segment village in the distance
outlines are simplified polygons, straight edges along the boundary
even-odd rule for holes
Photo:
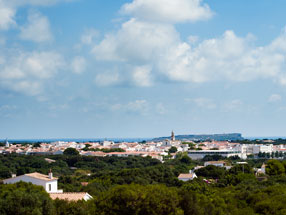
[[[116,142],[107,140],[99,141],[89,141],[85,142],[65,141],[43,142],[17,143],[10,144],[8,139],[6,139],[0,149],[0,154],[8,154],[15,153],[23,155],[62,155],[66,149],[73,148],[77,150],[80,155],[87,156],[103,157],[108,156],[126,157],[131,156],[138,156],[145,157],[149,156],[162,162],[167,159],[174,159],[178,153],[186,153],[192,160],[202,159],[206,156],[217,155],[228,158],[237,156],[242,159],[253,158],[283,158],[286,153],[286,140],[284,143],[283,139],[263,139],[247,140],[241,137],[241,134],[237,135],[237,140],[233,137],[229,138],[232,140],[227,140],[228,134],[217,135],[213,135],[217,140],[211,139],[212,135],[203,138],[199,137],[185,138],[176,139],[175,133],[172,130],[171,136],[163,138],[156,138],[139,142],[125,141]]]

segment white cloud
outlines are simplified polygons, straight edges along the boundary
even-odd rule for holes
[[[53,38],[52,34],[50,30],[50,25],[49,21],[46,17],[42,15],[38,12],[33,11],[32,13],[31,11],[28,17],[28,22],[25,26],[21,27],[21,29],[20,38],[24,40],[30,40],[36,42],[44,42],[51,41]]]
[[[254,43],[253,36],[250,34],[245,37],[239,37],[232,30],[225,31],[223,35],[217,38],[208,39],[195,44],[191,44],[181,41],[179,34],[172,25],[143,22],[134,18],[122,24],[121,28],[114,34],[107,34],[103,40],[93,48],[93,52],[97,60],[106,61],[117,62],[136,67],[147,64],[151,69],[147,76],[153,79],[158,77],[162,80],[168,79],[172,81],[195,83],[202,83],[214,81],[225,81],[242,82],[263,79],[271,80],[286,86],[286,33],[282,32],[273,42],[268,45],[257,47]],[[140,85],[134,78],[131,78],[135,84]],[[134,77],[132,70],[127,73]]]
[[[84,57],[80,56],[78,56],[74,58],[71,64],[72,71],[76,74],[80,74],[84,72],[86,68],[87,64],[87,63]]]
[[[11,26],[16,24],[14,20],[14,17],[16,12],[13,8],[9,7],[5,4],[4,5],[4,0],[0,0],[0,30],[6,30],[10,28]]]
[[[267,79],[278,80],[283,76],[285,65],[285,57],[286,49],[281,51],[281,47],[276,48],[271,44],[264,47],[255,47],[251,42],[250,37],[242,38],[237,36],[231,31],[226,31],[222,37],[220,38],[205,40],[197,46],[193,48],[189,45],[182,43],[178,44],[172,53],[167,53],[165,58],[162,62],[161,70],[167,71],[168,77],[172,80],[194,82],[204,82],[218,80],[243,81],[248,81],[256,79]],[[285,37],[283,34],[279,37]]]
[[[16,92],[34,96],[42,93],[44,86],[44,81],[52,78],[64,65],[64,61],[61,55],[55,52],[37,52],[29,53],[21,52],[17,54],[15,53],[2,65],[0,65],[0,83],[2,88],[5,88]]]
[[[133,77],[134,81],[137,86],[146,87],[148,87],[152,85],[152,83],[150,75],[151,71],[151,67],[149,66],[139,66],[135,68],[133,72]]]
[[[277,94],[273,94],[269,97],[268,102],[274,103],[272,102],[278,102],[282,100],[282,99],[281,95]]]
[[[16,25],[15,18],[18,8],[26,5],[39,6],[50,6],[58,3],[65,2],[70,2],[75,0],[0,0],[0,30],[8,30],[11,26]]]
[[[202,0],[133,0],[133,2],[125,4],[121,9],[122,14],[127,14],[145,21],[157,22],[176,23],[189,21],[193,22],[201,20],[206,20],[212,17],[213,13],[210,9],[208,5],[202,2]]]
[[[107,61],[124,62],[129,67],[128,72],[125,71],[120,73],[120,77],[126,80],[131,80],[134,85],[146,87],[152,85],[152,72],[153,66],[149,64],[154,64],[158,56],[169,49],[168,45],[172,46],[180,39],[176,31],[172,25],[152,24],[139,21],[135,19],[132,19],[123,24],[121,29],[114,34],[107,34],[101,42],[93,47],[92,52],[97,60]],[[114,77],[118,77],[118,71],[114,73]],[[112,81],[112,83],[117,83],[117,81]],[[131,78],[126,77],[130,74]],[[107,75],[103,75],[104,80],[106,76]]]
[[[97,74],[95,79],[95,83],[97,86],[101,86],[103,87],[112,85],[117,84],[120,82],[119,74],[118,73],[110,72],[104,72],[106,73],[101,73]]]
[[[148,62],[153,60],[154,55],[160,55],[163,50],[167,51],[168,46],[173,46],[179,38],[178,34],[172,25],[165,25],[153,23],[148,23],[139,21],[135,19],[131,19],[123,24],[120,30],[114,34],[107,34],[103,40],[93,48],[92,52],[98,60],[115,61],[120,61],[127,62],[125,61],[140,62]]]

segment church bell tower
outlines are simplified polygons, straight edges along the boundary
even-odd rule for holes
[[[171,141],[175,141],[175,136],[174,131],[172,131],[171,136]]]

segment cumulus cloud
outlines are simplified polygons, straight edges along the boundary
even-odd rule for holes
[[[0,0],[0,30],[8,30],[11,26],[16,25],[15,16],[17,12],[18,8],[26,5],[39,6],[48,6],[63,2],[70,2],[74,0]]]
[[[0,30],[6,30],[10,28],[11,26],[16,24],[14,20],[15,13],[16,13],[14,9],[10,7],[9,7],[5,4],[4,0],[0,0]]]
[[[285,65],[285,57],[286,49],[281,48],[281,46],[277,48],[272,44],[262,47],[256,47],[252,44],[251,37],[240,38],[232,31],[226,31],[222,37],[213,39],[205,40],[193,48],[190,45],[183,43],[178,44],[173,53],[167,53],[165,61],[163,58],[161,69],[166,71],[169,78],[173,80],[195,82],[204,82],[216,80],[244,81],[248,81],[256,79],[270,79],[279,81],[283,76]],[[278,38],[283,38],[282,41],[286,40],[285,33]]]
[[[206,20],[212,17],[213,13],[207,4],[203,3],[202,0],[143,0],[135,0],[131,3],[124,4],[120,11],[124,14],[131,15],[136,18],[147,21],[156,22],[177,23],[189,21],[193,22],[201,20]]]
[[[80,74],[84,72],[86,68],[87,64],[87,63],[84,57],[80,56],[78,56],[74,58],[71,64],[72,71],[76,74]]]
[[[151,67],[149,66],[137,66],[139,67],[135,67],[133,73],[133,77],[134,81],[137,86],[146,87],[148,87],[152,85],[152,83],[150,75],[151,71]]]
[[[138,86],[150,86],[155,82],[161,80],[190,83],[203,83],[215,81],[222,81],[243,82],[255,80],[270,80],[286,86],[286,30],[279,35],[269,44],[262,46],[255,46],[255,37],[251,34],[244,36],[238,36],[233,30],[227,30],[217,37],[199,41],[197,37],[192,35],[188,37],[188,41],[184,41],[180,38],[180,34],[176,29],[174,23],[185,21],[195,21],[210,18],[212,13],[209,7],[200,0],[134,0],[126,4],[121,8],[121,12],[132,16],[129,21],[124,22],[118,30],[114,32],[105,34],[103,39],[92,47],[92,51],[97,61],[108,61],[118,65],[122,68],[129,67],[128,71],[115,71],[123,79],[128,80]],[[139,68],[143,65],[148,65],[148,69],[140,70],[133,68]]]
[[[162,54],[161,52],[168,49],[168,46],[173,46],[179,39],[179,35],[175,29],[172,25],[142,22],[135,19],[132,19],[124,23],[123,23],[121,28],[118,32],[111,34],[107,34],[103,40],[98,44],[94,46],[92,51],[95,56],[97,60],[114,61],[118,61],[125,62],[129,61],[136,62],[147,62],[152,61],[154,56]]]
[[[181,40],[179,34],[176,30],[173,25],[143,22],[134,18],[122,24],[121,28],[114,34],[107,34],[103,40],[93,47],[93,53],[98,61],[107,61],[124,63],[136,67],[144,64],[148,65],[151,69],[148,73],[148,77],[163,77],[159,80],[167,79],[178,82],[201,83],[221,80],[239,82],[251,81],[258,79],[266,79],[274,81],[286,86],[286,57],[286,33],[283,32],[269,44],[264,46],[255,46],[254,36],[250,34],[243,37],[237,36],[233,31],[229,30],[225,31],[222,36],[201,41],[194,44],[187,43]],[[131,76],[136,76],[131,70]],[[141,85],[133,79],[134,83]]]
[[[46,17],[42,15],[38,12],[33,11],[32,13],[31,11],[28,17],[28,22],[25,26],[21,27],[21,29],[20,38],[24,40],[30,40],[36,42],[44,42],[51,41],[53,38],[52,34],[50,30],[50,25],[49,21]]]
[[[41,94],[44,87],[44,81],[50,79],[63,67],[64,63],[63,57],[59,54],[55,52],[38,52],[28,53],[22,52],[18,54],[14,53],[4,64],[0,65],[0,81],[1,87],[16,92],[34,96]]]
[[[277,94],[273,94],[269,97],[268,102],[274,103],[272,102],[278,102],[282,100],[282,99],[281,95]]]

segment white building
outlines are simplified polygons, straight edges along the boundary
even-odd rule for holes
[[[232,150],[189,150],[188,152],[188,156],[194,160],[201,159],[205,157],[207,155],[219,155],[225,157],[238,156],[243,159],[245,159],[245,158],[241,152],[242,151]]]
[[[102,146],[106,147],[114,144],[114,142],[105,140],[102,142]]]
[[[88,193],[81,192],[83,193],[74,192],[76,193],[64,193],[63,190],[58,190],[58,181],[57,183],[58,178],[53,177],[53,175],[51,171],[48,176],[40,173],[34,172],[36,173],[31,173],[19,176],[12,176],[12,178],[7,179],[3,180],[4,185],[5,184],[13,184],[22,181],[22,182],[31,183],[35,185],[43,186],[44,188],[49,194],[52,199],[60,199],[68,201],[75,201],[84,200],[86,201],[92,199],[92,195],[91,197]]]
[[[178,179],[182,181],[186,181],[193,180],[193,179],[198,177],[197,176],[193,171],[193,173],[185,174],[180,174],[178,177]]]
[[[10,145],[7,139],[6,139],[5,143],[5,147],[8,148],[10,147]]]
[[[258,154],[259,152],[264,153],[272,153],[273,151],[273,144],[268,144],[270,145],[254,145],[253,148],[253,154]]]
[[[256,175],[263,174],[265,175],[266,173],[266,166],[263,162],[263,166],[262,164],[261,168],[257,169]]]
[[[217,166],[218,167],[222,167],[226,166],[226,165],[225,161],[208,161],[204,163],[204,165],[205,167],[211,165]]]
[[[29,182],[36,185],[43,186],[45,190],[49,193],[61,193],[64,191],[62,190],[58,190],[58,181],[57,183],[58,178],[53,177],[52,173],[49,173],[49,175],[45,175],[40,173],[34,172],[36,173],[31,173],[3,180],[3,183],[6,184],[13,184],[21,181],[29,183]]]
[[[204,165],[205,167],[211,165],[218,167],[222,167],[227,169],[228,170],[232,168],[232,166],[227,166],[227,163],[224,161],[208,161],[204,163]]]

